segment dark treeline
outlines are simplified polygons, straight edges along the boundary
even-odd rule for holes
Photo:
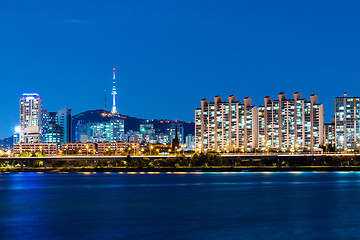
[[[313,156],[301,156],[281,157],[283,156],[275,157],[260,156],[255,159],[240,157],[223,157],[217,153],[195,153],[189,158],[184,155],[179,155],[173,158],[168,158],[150,159],[146,157],[142,158],[133,158],[129,155],[125,160],[110,160],[102,161],[90,160],[86,161],[82,160],[72,161],[48,161],[46,166],[50,168],[92,167],[98,167],[102,168],[111,167],[136,168],[159,168],[163,167],[174,168],[181,168],[202,167],[206,168],[215,167],[287,167],[310,166],[334,167],[349,166],[360,166],[360,156],[354,155]],[[44,161],[39,158],[35,160],[25,160],[24,164],[27,167],[44,167]],[[5,168],[10,166],[15,167],[19,166],[19,160],[13,161],[11,159],[7,159],[0,162],[0,167]]]

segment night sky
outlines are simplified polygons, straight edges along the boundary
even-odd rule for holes
[[[89,1],[63,0],[59,1],[39,0],[25,1],[1,1],[0,14],[0,74],[2,93],[2,109],[0,117],[0,138],[9,137],[19,120],[19,99],[24,92],[37,92],[43,99],[43,107],[52,112],[64,107],[73,108],[73,114],[92,109],[104,108],[104,89],[111,91],[113,66],[117,69],[118,92],[117,99],[119,113],[142,118],[163,118],[193,121],[195,108],[200,106],[201,98],[213,99],[215,95],[226,97],[234,93],[242,102],[244,97],[252,97],[254,105],[262,105],[264,96],[277,97],[277,92],[284,91],[290,97],[298,90],[308,99],[310,94],[316,93],[325,107],[325,120],[329,121],[334,112],[334,97],[341,96],[346,90],[350,96],[360,96],[360,1],[351,0],[343,1],[213,1],[209,0],[149,1]],[[112,103],[108,94],[108,107]]]

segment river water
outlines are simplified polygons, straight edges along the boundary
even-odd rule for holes
[[[248,173],[86,173],[0,173],[0,239],[219,239],[360,239],[360,172],[315,173],[294,172],[290,173]]]

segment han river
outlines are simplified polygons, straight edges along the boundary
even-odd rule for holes
[[[52,239],[230,239],[360,239],[360,172],[300,172],[278,173],[246,173],[59,173],[0,173],[0,239]]]

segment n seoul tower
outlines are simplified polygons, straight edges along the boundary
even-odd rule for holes
[[[117,114],[116,103],[116,93],[117,95],[116,89],[116,87],[115,83],[116,85],[115,74],[115,68],[113,68],[113,85],[112,92],[113,100],[113,104],[111,113],[113,114]]]

